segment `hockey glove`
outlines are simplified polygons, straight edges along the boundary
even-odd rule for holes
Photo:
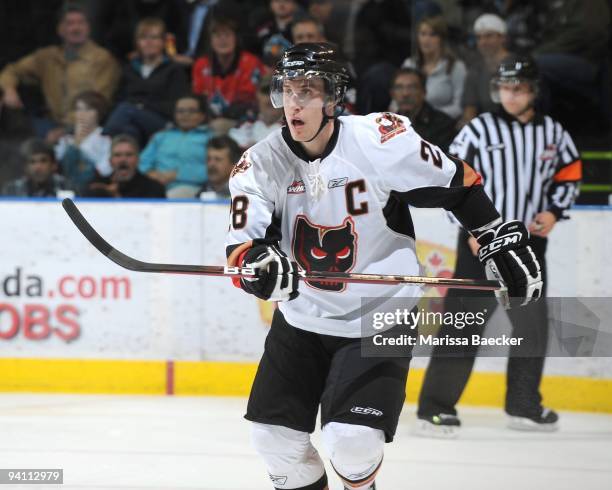
[[[499,280],[505,288],[495,291],[498,301],[507,309],[527,304],[538,299],[542,295],[543,283],[540,265],[530,245],[528,232],[524,224],[519,221],[510,221],[476,234],[476,238],[481,246],[478,252],[478,256],[486,271],[487,278]]]
[[[289,261],[286,254],[275,245],[261,245],[254,246],[246,252],[242,261],[242,267],[254,269],[255,277],[251,278],[244,277],[240,279],[240,284],[243,290],[261,299],[269,301],[287,301],[298,297],[298,284],[299,280],[297,263]]]

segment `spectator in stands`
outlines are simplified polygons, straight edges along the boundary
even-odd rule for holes
[[[210,39],[210,53],[196,60],[193,66],[193,92],[207,97],[210,112],[213,117],[222,118],[231,122],[219,121],[217,131],[223,132],[235,125],[235,121],[244,116],[249,109],[254,109],[256,105],[256,98],[257,86],[265,68],[260,59],[256,56],[246,51],[241,49],[235,22],[227,18],[216,18],[211,22]]]
[[[231,138],[227,136],[218,136],[210,140],[208,144],[207,155],[207,166],[208,180],[205,185],[201,188],[200,193],[206,193],[200,197],[230,197],[229,184],[229,179],[235,164],[236,164],[241,156],[242,151],[236,142]],[[208,193],[215,193],[213,196]]]
[[[456,120],[462,113],[461,102],[466,74],[466,68],[463,62],[455,58],[446,42],[447,34],[447,26],[443,17],[438,16],[423,19],[419,23],[417,29],[417,48],[415,56],[405,60],[402,67],[419,68],[427,77],[427,101],[435,108],[445,113]]]
[[[323,25],[313,17],[308,16],[298,17],[293,24],[291,30],[293,41],[296,44],[308,42],[322,42],[326,40]]]
[[[31,197],[58,197],[58,193],[67,197],[75,195],[75,190],[72,184],[64,177],[56,173],[58,168],[53,148],[43,140],[39,139],[26,140],[22,146],[22,152],[25,159],[25,176],[7,183],[2,190],[2,194],[6,196]]]
[[[299,11],[299,6],[296,0],[269,0],[270,11],[264,20],[258,23],[255,28],[255,32],[259,49],[259,53],[267,66],[273,66],[285,50],[293,44],[293,40],[291,34],[291,29],[292,23]]]
[[[229,130],[228,135],[238,143],[241,148],[246,149],[258,142],[262,140],[272,132],[282,126],[281,119],[283,114],[282,109],[275,109],[272,105],[270,98],[270,90],[271,76],[265,76],[261,81],[259,85],[257,94],[258,110],[257,119],[254,121],[247,121],[237,128],[233,128]]]
[[[242,20],[239,32],[247,32],[247,18],[240,6],[233,0],[178,0],[179,23],[176,34],[176,46],[177,54],[172,58],[176,61],[185,65],[192,65],[197,55],[208,51],[208,33],[212,19],[221,16]]]
[[[111,145],[111,166],[114,172],[108,177],[97,176],[87,187],[86,195],[90,197],[127,198],[165,198],[165,188],[162,184],[138,171],[139,155],[139,146],[137,140],[129,134],[114,136]]]
[[[74,133],[62,136],[55,148],[55,154],[60,166],[62,174],[80,188],[87,184],[98,175],[106,177],[112,173],[110,162],[110,149],[111,141],[109,137],[102,134],[102,128],[99,122],[104,119],[108,109],[108,102],[104,96],[95,91],[85,91],[76,96],[73,104],[74,116]]]
[[[206,146],[213,134],[206,125],[206,102],[201,96],[191,95],[185,95],[177,100],[175,108],[175,125],[154,135],[149,143],[141,154],[139,168],[141,172],[158,181],[165,186],[167,198],[193,198],[207,178],[206,169],[201,163],[206,160]]]
[[[391,87],[391,98],[397,108],[397,113],[408,117],[417,133],[425,140],[435,144],[446,152],[455,135],[455,121],[444,113],[433,108],[426,100],[426,79],[423,73],[414,68],[402,68],[397,71],[393,79]]]
[[[68,3],[61,11],[57,28],[62,44],[58,46],[50,46],[39,49],[4,68],[0,74],[0,85],[4,90],[4,103],[11,108],[22,108],[23,104],[17,89],[21,83],[33,80],[39,83],[49,112],[48,114],[34,116],[32,120],[36,134],[40,137],[45,137],[49,131],[63,124],[72,124],[70,108],[75,95],[85,90],[95,90],[110,99],[114,94],[119,77],[119,67],[110,53],[89,39],[90,27],[83,8]],[[50,140],[57,140],[61,134],[61,129],[54,133]]]
[[[477,62],[469,69],[465,83],[462,101],[463,115],[458,125],[462,127],[478,115],[485,112],[494,112],[499,107],[491,100],[490,91],[490,80],[496,72],[500,62],[510,54],[505,47],[507,27],[503,19],[494,14],[483,14],[477,18],[474,24],[474,31],[477,41],[477,48],[481,56]]]
[[[130,134],[143,146],[152,134],[160,130],[172,119],[175,101],[182,94],[188,92],[189,82],[183,67],[169,59],[164,52],[164,42],[166,31],[164,22],[157,18],[145,18],[138,23],[135,35],[137,56],[125,65],[118,96],[119,103],[109,117],[104,129],[104,133],[113,136],[120,134]]]

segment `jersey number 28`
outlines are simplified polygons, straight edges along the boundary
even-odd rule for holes
[[[231,213],[231,221],[233,229],[237,230],[245,227],[247,222],[247,210],[249,205],[249,201],[247,196],[243,195],[237,195],[232,201],[230,213]]]

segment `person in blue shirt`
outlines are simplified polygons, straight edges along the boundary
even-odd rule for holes
[[[179,98],[176,103],[174,114],[175,124],[170,128],[156,133],[140,155],[139,170],[166,186],[166,193],[168,198],[193,198],[207,180],[207,168],[203,163],[207,158],[207,144],[213,134],[206,124],[206,104],[203,98],[195,95],[187,95]]]

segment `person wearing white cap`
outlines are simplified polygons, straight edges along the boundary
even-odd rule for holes
[[[479,114],[495,110],[496,104],[491,100],[489,87],[490,81],[500,62],[510,54],[505,47],[507,29],[505,21],[495,14],[483,14],[477,18],[474,24],[474,31],[477,41],[477,48],[481,56],[479,60],[468,72],[462,97],[463,115],[459,123],[460,128]]]

